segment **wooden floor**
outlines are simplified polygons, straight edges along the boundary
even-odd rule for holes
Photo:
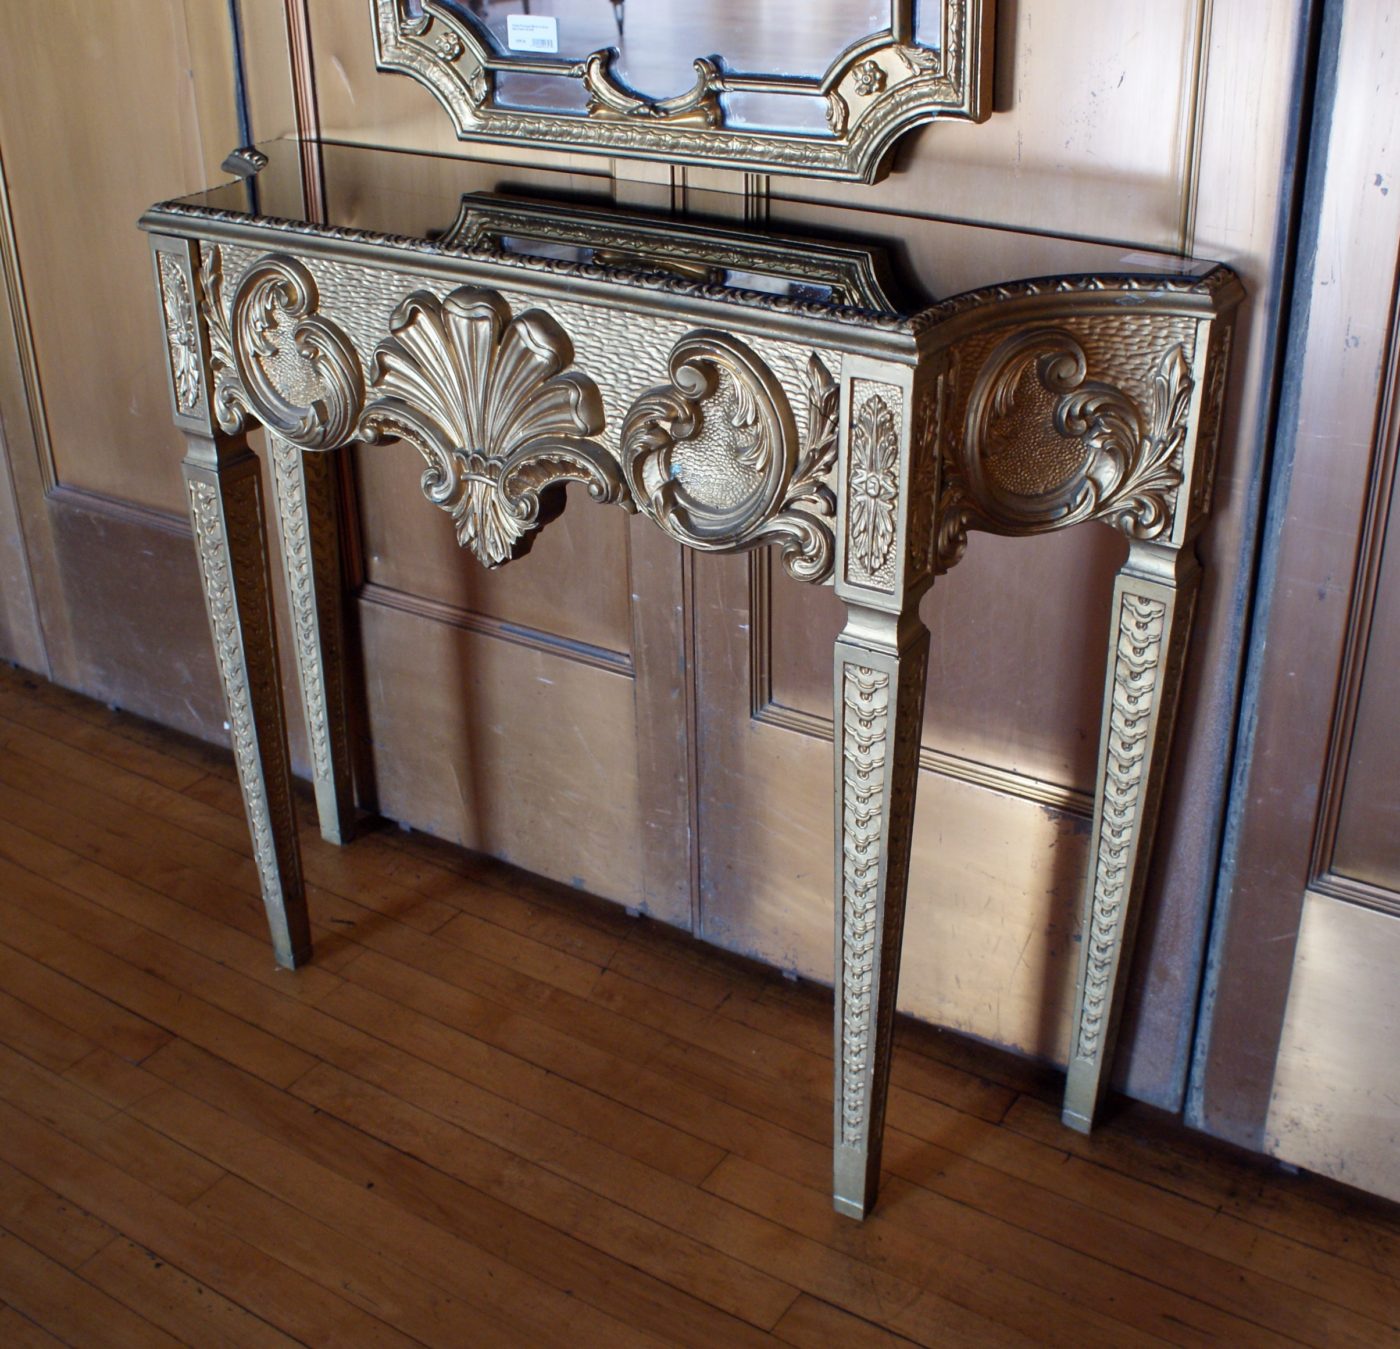
[[[1145,1108],[1119,1109],[1090,1141],[1059,1127],[1055,1075],[919,1026],[900,1028],[880,1211],[862,1226],[829,1209],[829,995],[729,958],[603,904],[397,831],[378,831],[339,851],[303,829],[318,958],[295,975],[273,968],[230,757],[0,666],[0,1345],[667,1345],[936,1346],[1168,1344],[1366,1346],[1400,1342],[1400,1209],[1209,1143]]]

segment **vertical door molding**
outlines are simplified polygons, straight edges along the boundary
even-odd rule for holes
[[[1318,85],[1288,346],[1237,757],[1188,1107],[1190,1122],[1244,1146],[1262,1148],[1306,888],[1311,882],[1324,809],[1323,787],[1333,740],[1369,496],[1379,480],[1373,470],[1396,325],[1393,297],[1400,223],[1400,79],[1386,57],[1388,13],[1358,0],[1328,0],[1323,9]]]

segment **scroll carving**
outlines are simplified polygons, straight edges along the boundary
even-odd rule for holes
[[[833,565],[836,501],[828,481],[835,466],[838,389],[826,367],[813,355],[807,365],[807,426],[801,449],[787,396],[774,374],[751,349],[734,337],[712,330],[697,330],[680,339],[668,359],[671,383],[645,392],[631,407],[622,429],[622,465],[633,499],[672,539],[704,551],[735,551],[777,541],[786,570],[798,580],[821,582],[829,576]]]
[[[206,250],[201,262],[204,314],[209,335],[215,414],[224,431],[236,433],[250,415],[294,444],[309,449],[331,449],[349,439],[364,401],[363,372],[352,342],[340,328],[317,312],[319,298],[315,281],[305,266],[290,256],[270,254],[251,266],[240,280],[229,313],[224,308],[221,250],[216,246]]]
[[[1156,688],[1160,677],[1166,606],[1161,600],[1125,592],[1122,596],[1115,653],[1101,824],[1096,857],[1089,932],[1085,934],[1088,950],[1080,1023],[1077,1029],[1075,1056],[1092,1061],[1097,1052],[1108,1014],[1122,912],[1131,879],[1129,872],[1143,804],[1146,766],[1150,756]]]
[[[1064,329],[1039,328],[1009,336],[989,356],[971,388],[960,442],[952,443],[941,511],[939,557],[944,570],[961,558],[970,528],[1011,535],[1028,535],[1059,529],[1087,519],[1102,519],[1135,540],[1156,539],[1171,529],[1182,479],[1181,461],[1193,382],[1185,348],[1178,342],[1164,352],[1153,377],[1151,407],[1146,415],[1120,387],[1088,378],[1088,358],[1078,341]]]
[[[654,100],[639,95],[616,81],[611,68],[613,54],[610,50],[591,53],[583,62],[581,76],[587,95],[588,116],[595,118],[625,120],[641,118],[657,119],[669,123],[716,129],[723,123],[723,114],[718,94],[726,87],[724,79],[714,62],[704,57],[695,60],[696,83],[689,91],[671,98]]]
[[[421,290],[410,295],[394,310],[389,337],[378,346],[373,359],[370,400],[356,430],[368,442],[399,437],[417,448],[427,464],[421,484],[428,499],[452,515],[459,543],[490,568],[527,552],[534,530],[562,508],[562,485],[569,480],[585,483],[594,501],[614,502],[624,498],[617,462],[593,437],[605,427],[602,401],[594,382],[581,372],[565,371],[574,358],[570,341],[558,323],[542,311],[532,309],[515,318],[499,293],[462,287],[440,300]]]
[[[173,254],[162,251],[157,254],[159,284],[166,330],[168,351],[177,412],[184,414],[192,413],[199,404],[202,382],[201,366],[194,306],[184,269]]]

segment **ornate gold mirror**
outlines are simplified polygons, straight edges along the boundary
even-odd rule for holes
[[[993,0],[373,0],[377,65],[405,73],[424,83],[445,106],[460,138],[707,166],[872,181],[880,176],[892,144],[904,131],[940,116],[981,121],[988,115]]]

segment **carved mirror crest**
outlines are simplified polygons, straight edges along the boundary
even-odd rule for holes
[[[407,73],[426,85],[444,105],[460,138],[716,167],[874,181],[899,134],[941,116],[982,121],[989,113],[993,0],[372,0],[378,68]]]

